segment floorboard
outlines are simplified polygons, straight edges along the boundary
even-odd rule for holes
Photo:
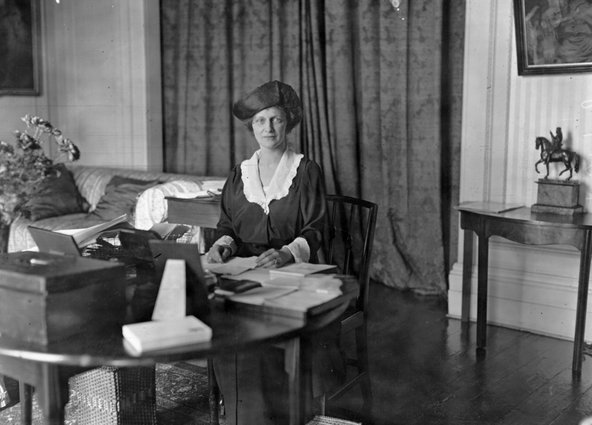
[[[585,417],[592,414],[592,358],[585,359],[581,381],[573,381],[571,373],[573,342],[489,325],[486,356],[477,356],[475,350],[476,329],[474,324],[467,325],[446,316],[445,301],[396,290],[372,283],[370,298],[369,332],[370,370],[373,393],[373,408],[371,412],[363,412],[359,389],[354,389],[330,406],[328,413],[341,417],[360,420],[366,425],[535,425],[576,425]]]

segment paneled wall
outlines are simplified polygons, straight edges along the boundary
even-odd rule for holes
[[[592,210],[592,73],[548,76],[517,76],[515,39],[512,0],[472,0],[467,2],[463,107],[460,201],[481,200],[516,202],[529,206],[536,202],[536,181],[539,177],[533,166],[539,158],[535,145],[536,136],[549,137],[549,132],[559,126],[564,130],[564,145],[579,153],[582,158],[580,173],[575,176],[582,184],[581,202],[588,212]],[[526,247],[498,238],[492,238],[490,246],[489,291],[488,318],[490,322],[566,338],[573,339],[579,254],[575,249],[567,247]],[[450,273],[449,312],[451,316],[459,316],[462,264],[457,262]],[[473,292],[472,317],[476,315],[476,267],[473,273]],[[592,323],[589,319],[587,335],[592,335]],[[552,178],[562,168],[552,167]],[[462,236],[461,238],[458,259],[462,259]]]
[[[12,141],[12,130],[22,128],[19,118],[27,113],[45,117],[77,143],[82,151],[81,164],[102,165],[157,170],[162,169],[162,145],[160,57],[159,0],[128,0],[124,1],[96,0],[41,0],[42,93],[39,97],[23,96],[0,97],[0,140]]]

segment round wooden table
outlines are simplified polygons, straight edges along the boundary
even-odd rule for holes
[[[264,344],[283,343],[285,347],[286,369],[289,377],[290,423],[296,425],[303,423],[305,387],[306,378],[301,362],[303,352],[301,342],[302,338],[323,328],[339,318],[355,295],[348,289],[341,297],[343,301],[327,312],[302,320],[273,315],[265,315],[216,306],[212,307],[208,321],[213,331],[213,338],[207,342],[137,355],[126,349],[120,327],[105,329],[99,332],[79,335],[46,346],[28,343],[5,337],[0,337],[0,372],[36,388],[39,403],[48,424],[64,424],[64,408],[68,400],[68,378],[85,370],[101,366],[129,367],[154,365],[155,363],[214,357],[218,354],[254,349]],[[355,280],[346,278],[344,287],[355,287]],[[30,411],[24,423],[30,420]]]

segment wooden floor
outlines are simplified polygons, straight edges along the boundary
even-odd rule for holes
[[[374,283],[371,288],[370,338],[369,345],[374,405],[371,412],[361,412],[361,400],[357,389],[351,391],[337,404],[350,410],[347,416],[353,419],[351,410],[366,425],[444,425],[500,424],[509,425],[578,425],[582,418],[592,414],[592,358],[585,359],[581,381],[572,380],[571,367],[573,344],[567,341],[492,326],[488,326],[488,344],[486,357],[477,359],[475,351],[475,324],[463,328],[460,321],[446,318],[446,306],[444,302],[390,289]],[[343,415],[343,411],[334,409],[331,413],[335,416]]]

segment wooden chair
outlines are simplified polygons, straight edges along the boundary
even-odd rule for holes
[[[355,302],[344,314],[341,320],[341,337],[343,345],[346,336],[353,332],[355,340],[355,355],[346,357],[346,365],[348,369],[348,374],[345,381],[340,387],[325,395],[322,405],[322,415],[325,411],[325,404],[334,400],[356,385],[360,383],[364,405],[364,411],[370,412],[372,397],[368,365],[367,342],[367,310],[369,287],[369,273],[378,207],[375,203],[356,198],[337,195],[327,195],[328,209],[328,218],[327,233],[325,237],[325,251],[327,264],[336,264],[340,273],[357,276],[360,289],[359,296]],[[351,368],[355,372],[350,376]]]

